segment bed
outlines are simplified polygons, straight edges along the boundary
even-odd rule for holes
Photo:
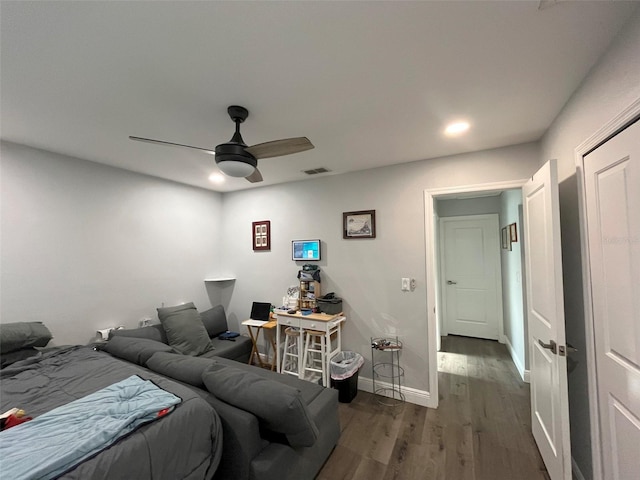
[[[34,418],[111,386],[132,376],[137,376],[178,397],[181,401],[166,415],[143,425],[92,456],[55,477],[66,479],[109,479],[120,478],[181,480],[211,479],[219,463],[222,450],[222,426],[217,413],[205,400],[188,388],[147,370],[112,357],[89,346],[74,346],[50,349],[26,360],[19,361],[0,370],[0,413],[15,407],[21,409]],[[2,462],[11,462],[11,455],[3,455]]]

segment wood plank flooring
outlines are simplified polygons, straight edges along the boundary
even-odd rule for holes
[[[521,381],[505,346],[493,341],[465,337],[449,336],[442,339],[442,352],[438,353],[439,365],[439,409],[429,409],[408,403],[395,407],[381,406],[372,394],[360,391],[351,404],[340,404],[341,438],[333,453],[317,476],[317,480],[394,480],[409,479],[486,480],[549,480],[548,475],[530,432],[529,386]]]

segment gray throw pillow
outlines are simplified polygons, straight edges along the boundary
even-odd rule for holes
[[[202,321],[208,333],[209,337],[213,338],[228,330],[228,326],[225,311],[223,305],[218,305],[200,314]]]
[[[18,322],[14,323],[8,323],[0,324],[0,351],[4,354],[8,353],[29,347],[45,347],[52,338],[52,335],[48,328],[41,322]]]
[[[206,369],[203,374],[202,378],[207,390],[223,401],[253,414],[261,420],[269,430],[286,435],[288,442],[294,447],[310,447],[315,443],[319,435],[318,429],[311,417],[299,391],[292,387],[237,368],[215,364]]]
[[[199,388],[204,388],[204,384],[202,379],[204,371],[216,361],[209,358],[187,356],[173,353],[157,352],[147,361],[146,366],[155,372]]]
[[[157,308],[158,316],[166,334],[169,344],[177,351],[182,354],[195,356],[200,355],[214,348],[210,341],[208,334],[197,310],[192,302],[172,307]]]
[[[99,349],[107,352],[116,357],[144,366],[153,355],[158,352],[174,352],[173,348],[167,344],[148,339],[122,336],[114,336],[105,344],[100,344]]]

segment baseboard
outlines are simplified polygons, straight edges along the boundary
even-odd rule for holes
[[[526,383],[530,383],[530,370],[524,370],[523,377],[523,381]]]
[[[406,402],[430,408],[437,408],[437,404],[431,396],[430,392],[402,386],[401,390],[404,395]],[[373,381],[369,378],[358,376],[358,389],[364,391],[371,393],[373,392]],[[387,382],[376,381],[376,388],[391,388],[391,384]]]
[[[571,459],[572,467],[572,473],[573,479],[578,480],[586,480],[572,455]]]
[[[521,361],[518,357],[508,337],[505,335],[505,344],[518,371],[521,377],[524,382],[529,383],[529,370],[525,370],[524,365],[522,365]]]

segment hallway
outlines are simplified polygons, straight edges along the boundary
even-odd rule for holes
[[[431,479],[466,480],[543,480],[549,478],[530,431],[529,386],[521,381],[505,346],[495,341],[455,336],[442,337],[442,351],[438,353],[439,371],[440,406],[435,410],[407,403],[398,407],[380,406],[371,394],[361,391],[351,404],[340,404],[342,435],[336,448],[316,478],[324,480],[346,479],[351,480]]]

